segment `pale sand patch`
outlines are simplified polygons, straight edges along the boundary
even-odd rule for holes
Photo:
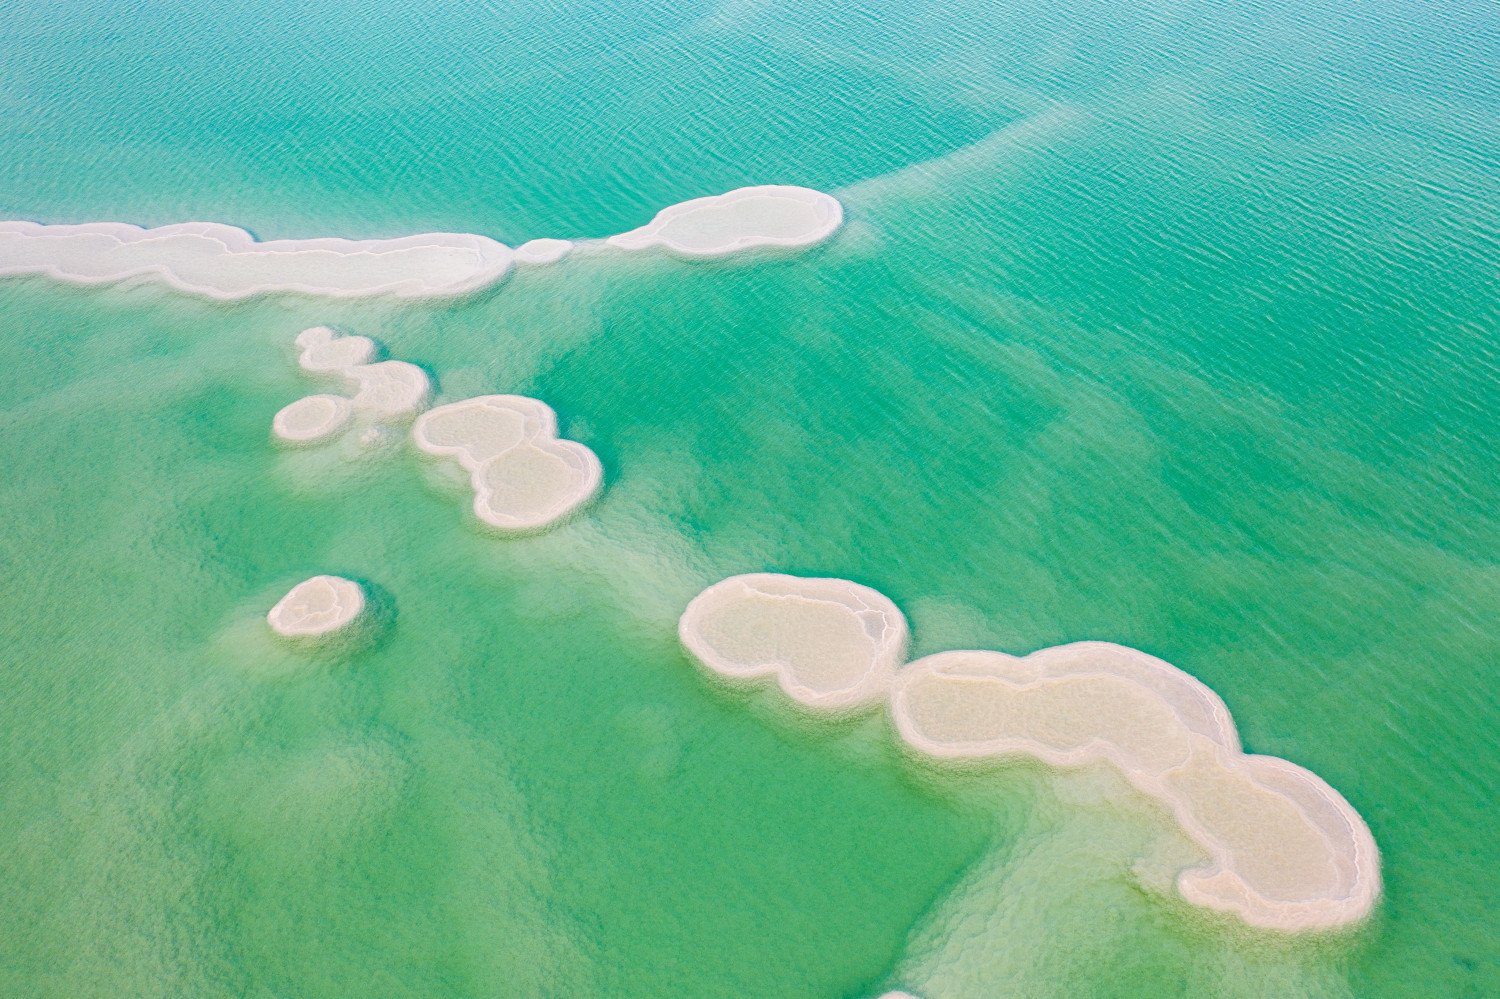
[[[336,237],[258,241],[242,228],[210,222],[190,222],[147,229],[126,223],[96,222],[68,225],[47,225],[23,221],[0,222],[0,274],[43,274],[59,280],[85,284],[115,282],[137,277],[154,277],[182,291],[230,301],[269,292],[289,292],[339,298],[385,295],[407,298],[451,296],[471,291],[496,282],[513,267],[513,250],[484,236],[435,232],[392,239],[357,240]]]
[[[1097,762],[1113,764],[1138,790],[1166,804],[1188,836],[1209,854],[1212,864],[1182,872],[1176,886],[1188,902],[1235,914],[1251,925],[1290,931],[1332,928],[1357,921],[1369,913],[1380,891],[1378,851],[1367,827],[1347,801],[1316,775],[1283,759],[1243,754],[1231,717],[1219,697],[1193,677],[1137,650],[1102,642],[1083,642],[1046,649],[1021,658],[987,651],[946,652],[920,659],[897,673],[890,709],[901,737],[921,752],[947,758],[1030,756],[1054,767],[1078,767]]]
[[[819,243],[833,234],[844,220],[842,206],[834,197],[808,188],[779,185],[740,188],[721,195],[694,199],[664,208],[645,226],[608,238],[607,245],[633,251],[659,246],[677,255],[692,258],[713,258],[758,248],[801,248]]]
[[[679,622],[679,634],[685,647],[699,662],[723,676],[740,679],[773,677],[788,696],[808,707],[835,711],[865,706],[885,697],[896,669],[905,657],[909,632],[904,617],[891,601],[872,589],[846,580],[759,573],[730,577],[706,589],[688,605]]]
[[[604,477],[601,463],[591,449],[577,442],[557,438],[556,414],[541,401],[517,395],[488,395],[436,407],[418,419],[412,429],[418,448],[430,454],[453,457],[470,473],[470,483],[475,492],[474,512],[482,521],[502,531],[519,533],[541,530],[567,517],[596,494]]]
[[[297,584],[266,615],[270,626],[279,634],[290,637],[312,637],[326,635],[346,627],[361,614],[366,604],[362,588],[351,580],[329,575],[319,575]]]

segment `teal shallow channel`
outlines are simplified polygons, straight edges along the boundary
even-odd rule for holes
[[[23,997],[868,997],[898,986],[928,999],[1112,996],[1486,996],[1496,994],[1500,670],[1500,275],[1500,20],[1492,9],[1400,3],[976,4],[418,4],[54,5],[19,0],[0,25],[0,218],[234,222],[264,237],[474,231],[507,241],[618,233],[670,203],[751,183],[804,184],[839,196],[849,221],[829,243],[797,256],[699,265],[650,256],[576,257],[457,301],[349,303],[289,297],[211,304],[147,285],[82,290],[31,277],[0,282],[0,995]],[[729,574],[761,570],[848,577],[888,593],[911,618],[915,654],[972,646],[1016,653],[1087,637],[1137,646],[1192,673],[1225,697],[1249,750],[1291,758],[1331,782],[1366,818],[1383,852],[1386,895],[1366,926],[1331,937],[1286,940],[1204,914],[1154,886],[1180,844],[1167,821],[1103,771],[1058,776],[1025,764],[954,774],[906,758],[879,715],[831,726],[713,681],[678,648],[675,620],[694,593]],[[445,401],[490,391],[537,395],[604,461],[605,491],[581,518],[517,541],[488,536],[408,446],[345,462],[272,444],[271,414],[316,386],[297,371],[292,338],[317,322],[366,335],[428,371]],[[364,582],[380,613],[365,640],[337,653],[299,653],[269,635],[264,613],[294,582],[325,571]]]

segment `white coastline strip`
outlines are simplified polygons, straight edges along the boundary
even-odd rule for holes
[[[355,620],[365,609],[365,598],[362,588],[351,580],[329,575],[318,575],[297,584],[273,606],[267,616],[268,624],[279,634],[289,637],[319,637],[343,629]]]
[[[1281,758],[1244,754],[1227,706],[1211,689],[1180,669],[1137,650],[1105,642],[1077,642],[1018,657],[990,651],[955,651],[931,655],[898,669],[906,651],[906,625],[899,611],[884,596],[850,581],[759,574],[731,577],[704,590],[684,611],[678,629],[684,645],[700,662],[726,677],[775,677],[787,695],[808,706],[836,709],[863,705],[887,696],[900,738],[919,752],[943,759],[1031,757],[1058,769],[1108,762],[1141,792],[1165,804],[1184,832],[1210,856],[1208,865],[1180,872],[1176,887],[1187,902],[1235,915],[1250,925],[1290,932],[1338,928],[1367,916],[1381,892],[1378,850],[1366,824],[1345,798],[1315,774]]]
[[[468,473],[475,495],[473,510],[482,521],[499,530],[512,533],[527,533],[546,529],[575,511],[599,492],[603,476],[602,466],[592,450],[577,442],[558,438],[555,412],[539,400],[517,395],[488,395],[439,406],[422,415],[413,426],[413,438],[419,449],[430,454],[455,458]]]
[[[907,649],[908,629],[904,616],[889,599],[872,589],[844,580],[759,573],[731,577],[711,586],[691,602],[679,621],[679,635],[685,647],[701,663],[718,674],[735,679],[774,677],[783,691],[799,703],[812,708],[834,711],[854,709],[883,699]]]
[[[63,225],[0,221],[0,274],[43,274],[59,280],[84,284],[115,282],[140,277],[157,279],[185,292],[231,301],[273,291],[339,298],[385,295],[409,298],[459,295],[488,285],[503,277],[513,265],[514,251],[500,242],[478,235],[433,233],[390,239],[359,240],[336,237],[258,241],[242,228],[210,222],[191,222],[148,229],[124,223],[103,222]]]
[[[843,210],[838,200],[827,194],[798,186],[766,185],[737,189],[721,195],[694,199],[662,209],[647,225],[609,238],[607,244],[618,249],[639,250],[658,247],[687,258],[717,258],[752,249],[797,249],[813,245],[830,237],[843,222]]]

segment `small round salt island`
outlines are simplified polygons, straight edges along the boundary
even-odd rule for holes
[[[323,439],[342,429],[352,416],[352,407],[348,399],[328,394],[317,394],[297,400],[278,411],[273,418],[273,432],[279,438],[290,443],[305,443]]]
[[[365,598],[362,588],[352,580],[330,575],[318,575],[297,584],[270,610],[266,618],[274,631],[286,637],[317,637],[332,634],[349,626],[365,609]]]

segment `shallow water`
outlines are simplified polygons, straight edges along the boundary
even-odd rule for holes
[[[451,302],[199,301],[153,287],[78,289],[31,278],[0,281],[0,794],[0,993],[21,996],[869,996],[901,985],[929,999],[993,996],[1483,996],[1500,990],[1494,933],[1500,646],[1500,393],[1497,389],[1500,23],[1492,13],[1413,4],[966,5],[937,13],[909,5],[357,5],[311,13],[301,5],[113,5],[61,11],[22,0],[0,24],[0,216],[51,222],[223,220],[272,236],[478,232],[508,241],[618,233],[673,202],[750,183],[800,183],[837,194],[849,223],[825,246],[787,258],[696,265],[659,258],[579,257]],[[1247,931],[1178,903],[1159,875],[1187,846],[1105,773],[1056,777],[1029,765],[950,775],[903,758],[884,721],[814,724],[762,696],[718,688],[677,648],[676,615],[709,582],[758,569],[849,577],[888,593],[910,616],[916,655],[961,646],[1021,652],[1084,637],[1128,643],[1185,668],[1225,697],[1249,750],[1288,757],[1328,779],[1366,818],[1383,852],[1386,895],[1369,924],[1334,938],[1292,941]],[[352,459],[273,446],[270,416],[315,385],[296,370],[293,336],[316,322],[364,334],[429,371],[445,400],[491,391],[535,394],[605,463],[605,491],[582,517],[537,538],[495,539],[476,528],[462,491],[399,442]],[[322,571],[366,582],[380,613],[364,641],[337,655],[301,655],[270,639],[262,615],[289,586]]]

